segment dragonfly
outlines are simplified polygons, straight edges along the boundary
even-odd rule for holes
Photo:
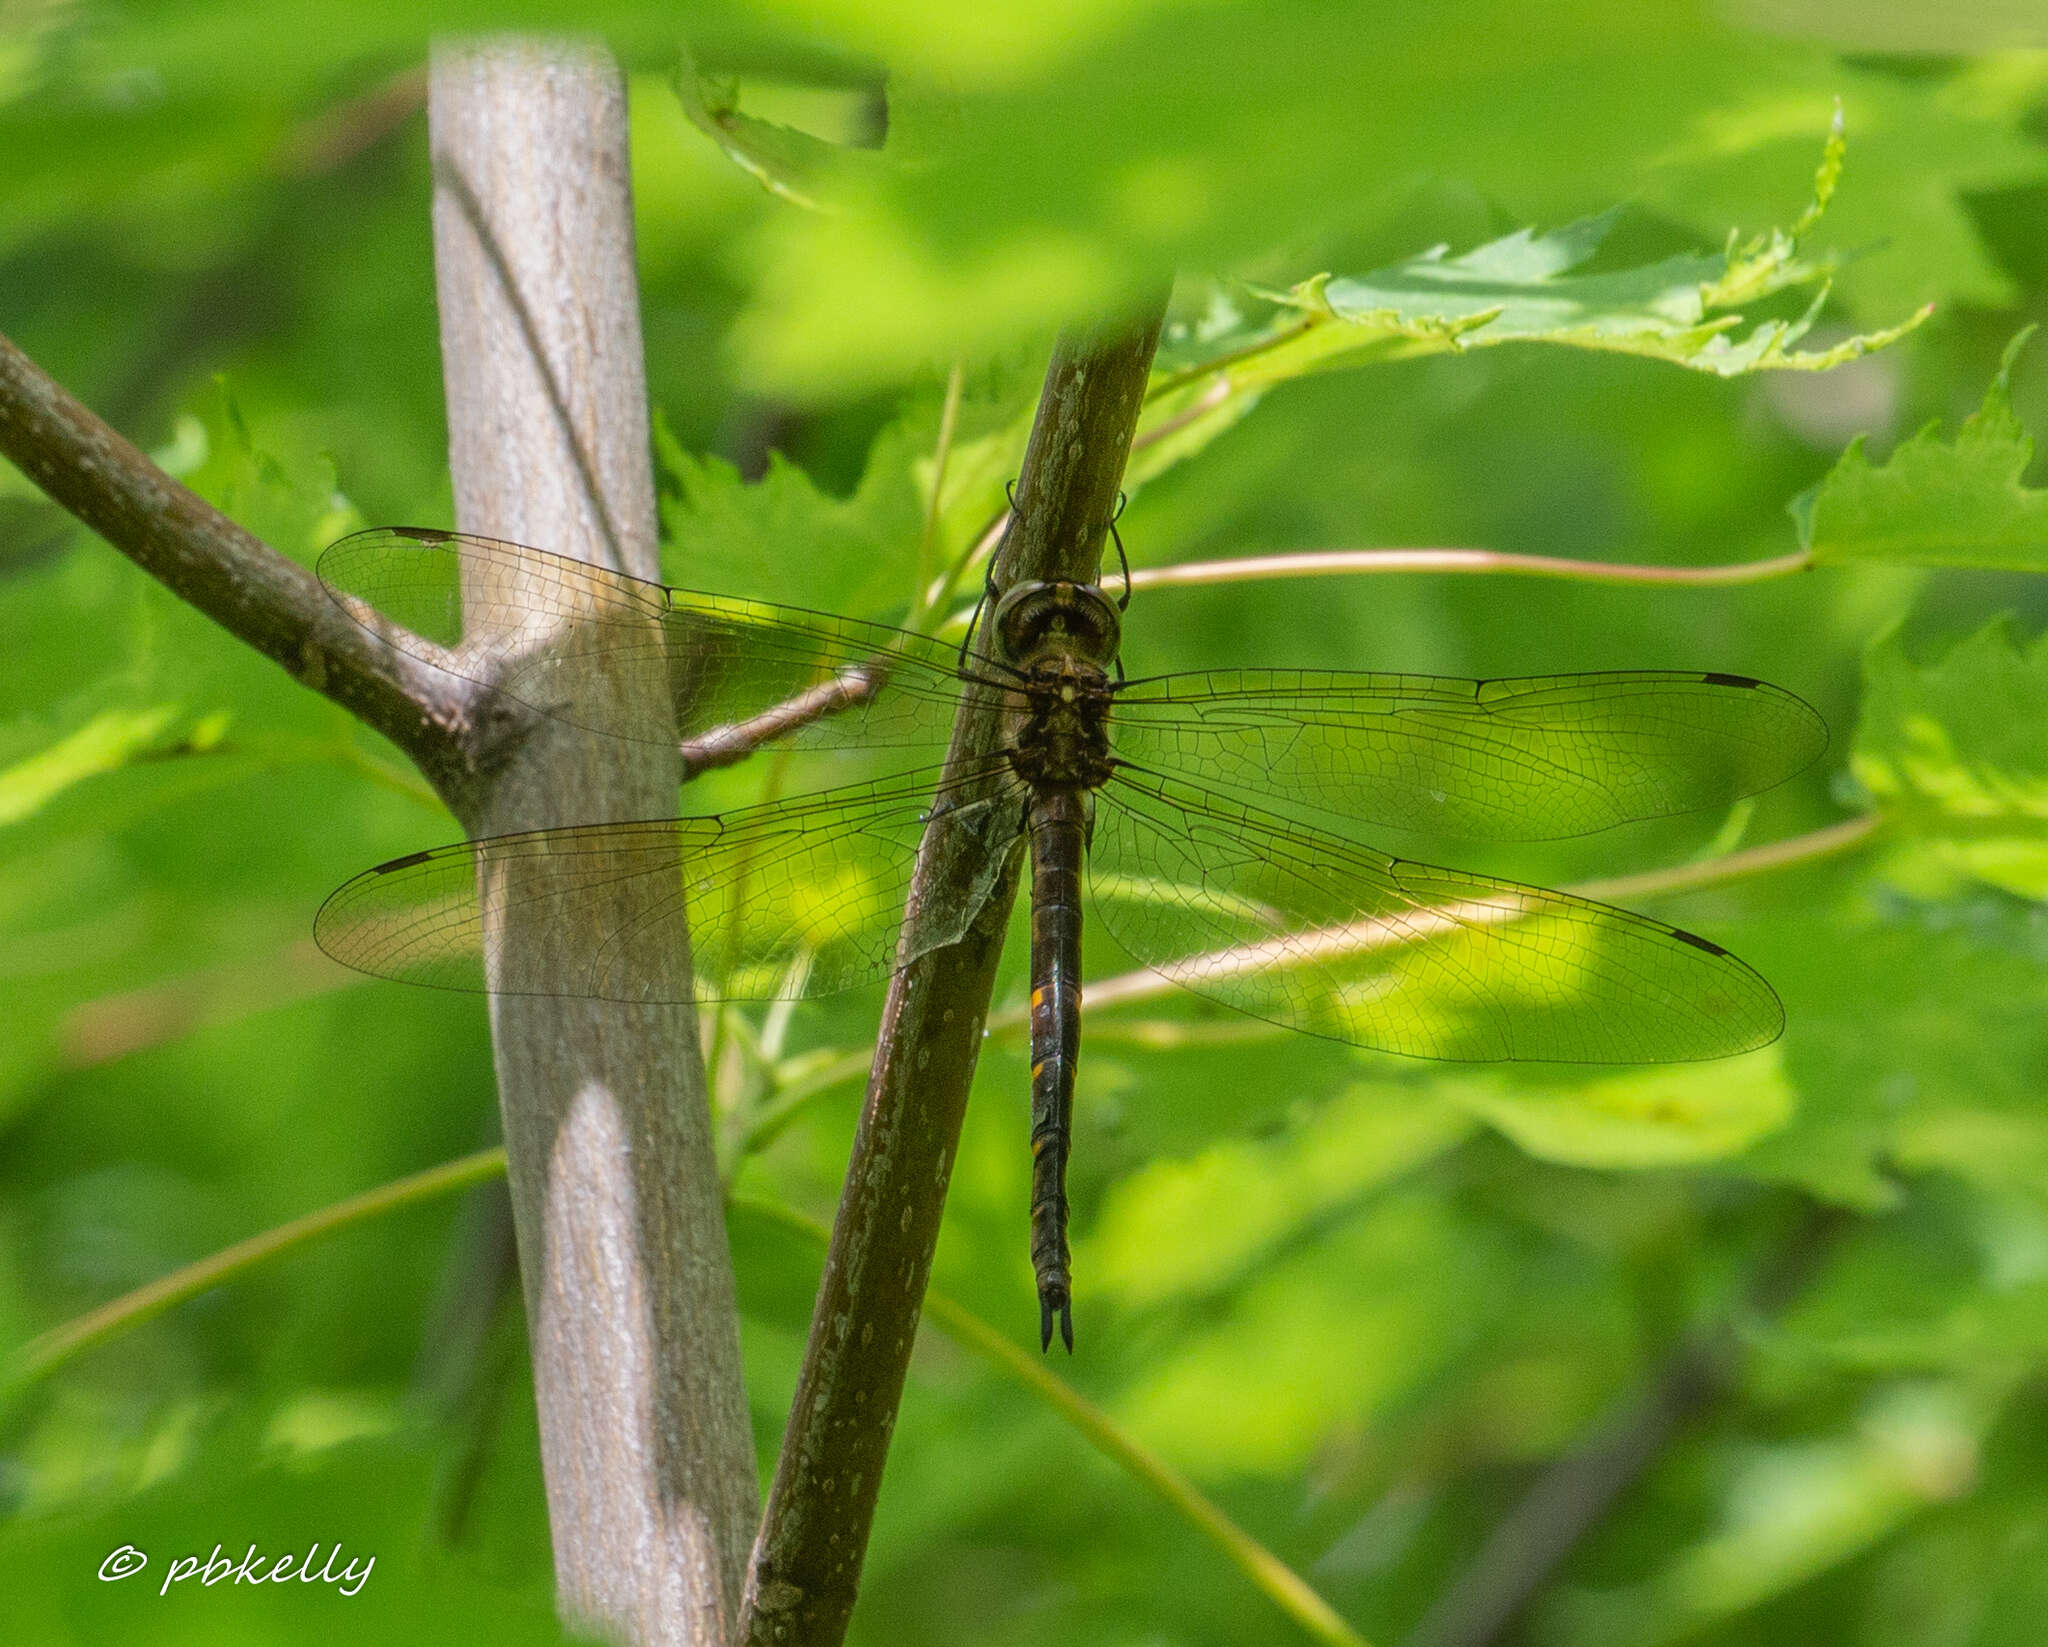
[[[426,528],[381,528],[348,536],[323,552],[318,575],[344,610],[379,637],[509,702],[597,737],[677,744],[684,776],[769,748],[876,752],[901,770],[716,815],[582,822],[411,853],[351,878],[319,910],[315,939],[337,961],[378,977],[479,992],[698,1003],[822,998],[878,979],[964,934],[1014,856],[1030,867],[1031,1248],[1043,1345],[1073,1342],[1066,1181],[1080,1040],[1083,881],[1096,923],[1135,961],[1198,996],[1275,1025],[1381,1051],[1442,1060],[1650,1063],[1720,1058],[1764,1046],[1782,1033],[1783,1010],[1769,983],[1718,943],[1659,921],[1561,892],[1406,859],[1357,838],[1359,825],[1473,840],[1549,840],[1731,803],[1779,784],[1818,758],[1828,736],[1819,715],[1793,694],[1744,675],[1634,670],[1481,680],[1398,673],[1232,668],[1125,679],[1120,664],[1122,604],[1095,583],[1035,580],[995,592],[982,651],[875,622],[662,585],[510,542]],[[904,908],[921,841],[950,829],[990,867],[951,907],[925,906],[905,937]],[[985,757],[940,763],[965,696],[998,704],[1004,734]],[[623,885],[645,892],[630,919],[602,925]],[[688,944],[693,983],[657,961]],[[545,942],[546,933],[589,930],[598,942]]]

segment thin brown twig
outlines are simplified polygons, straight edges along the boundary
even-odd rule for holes
[[[414,65],[396,72],[364,92],[322,110],[298,124],[281,145],[276,158],[280,169],[289,177],[313,177],[339,169],[425,108],[429,78],[425,65]]]
[[[1859,847],[1878,833],[1885,821],[1881,813],[1871,812],[1777,841],[1661,869],[1577,883],[1564,889],[1597,902],[1669,895],[1830,857]]]
[[[803,691],[742,722],[710,729],[680,743],[681,775],[684,781],[710,770],[738,763],[774,740],[871,701],[887,681],[886,660],[878,657],[844,669],[835,677]]]

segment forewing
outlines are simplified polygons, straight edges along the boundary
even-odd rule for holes
[[[418,528],[381,528],[344,537],[321,554],[320,579],[352,617],[399,649],[584,730],[640,741],[718,743],[720,736],[778,735],[796,747],[940,746],[946,741],[959,695],[955,650],[926,636],[854,619],[668,587],[525,546],[461,533]]]
[[[449,989],[502,994],[585,997],[626,1002],[756,1000],[822,996],[858,986],[891,971],[915,854],[934,804],[934,770],[717,816],[548,829],[455,845],[400,858],[354,877],[329,898],[316,917],[315,940],[335,960],[373,976]],[[687,952],[695,970],[694,990],[678,961]]]
[[[1115,698],[1110,732],[1118,755],[1146,769],[1226,785],[1249,794],[1292,796],[1320,809],[1371,824],[1477,839],[1541,839],[1588,833],[1628,821],[1718,806],[1774,786],[1809,765],[1826,746],[1825,724],[1801,699],[1765,683],[1734,675],[1661,672],[1603,673],[1482,681],[1399,674],[1244,670],[1175,675],[1128,683]]]
[[[1137,961],[1197,994],[1279,1025],[1386,1051],[1439,1059],[1649,1063],[1721,1057],[1765,1045],[1782,1031],[1782,1009],[1764,979],[1716,945],[1644,917],[1552,891],[1397,859],[1170,780],[1123,772],[1098,795],[1090,868],[1092,901],[1101,922]]]

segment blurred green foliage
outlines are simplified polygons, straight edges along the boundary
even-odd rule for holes
[[[1073,1158],[1081,1354],[1058,1369],[1306,1576],[1375,1643],[1411,1633],[1529,1485],[1699,1341],[1732,1342],[1725,1378],[1690,1410],[1536,1597],[1519,1639],[1552,1647],[1659,1642],[1994,1647],[2036,1642],[2048,1588],[2048,778],[2044,480],[2028,432],[2048,425],[2048,355],[2007,345],[2048,310],[2048,59],[1926,29],[1890,57],[1808,7],[1797,30],[1747,32],[1702,6],[1228,3],[763,4],[748,8],[444,4],[434,25],[602,28],[631,72],[639,251],[671,581],[898,620],[986,526],[1020,454],[1051,330],[1170,264],[1183,272],[1161,370],[1185,371],[1300,315],[1262,293],[1364,294],[1367,271],[1605,282],[1595,308],[1684,335],[1713,305],[1821,351],[1936,310],[1905,340],[1825,373],[1718,376],[1613,352],[1459,337],[1501,294],[1452,313],[1382,279],[1352,307],[1434,333],[1431,347],[1191,376],[1156,399],[1121,530],[1137,565],[1306,549],[1439,544],[1684,567],[1813,552],[1804,576],[1715,589],[1407,576],[1148,591],[1127,624],[1131,672],[1243,662],[1501,674],[1628,666],[1740,670],[1802,692],[1837,729],[1822,765],[1733,819],[1689,818],[1457,861],[1552,884],[1665,867],[1875,814],[1867,846],[1657,899],[1654,910],[1730,945],[1779,987],[1787,1036],[1742,1061],[1649,1072],[1404,1065],[1160,1000],[1090,1019]],[[339,976],[306,941],[319,898],[368,862],[450,839],[454,826],[393,753],[188,611],[0,469],[0,1336],[7,1346],[241,1236],[486,1142],[495,1123],[482,1005]],[[297,559],[360,522],[447,521],[417,8],[49,0],[0,7],[0,330],[163,462]],[[18,1642],[554,1640],[535,1432],[516,1321],[484,1329],[458,1364],[476,1212],[451,1203],[356,1228],[146,1324],[0,1407],[0,1609]],[[995,1369],[928,1332],[899,1421],[855,1634],[864,1643],[1290,1642],[1301,1637],[1199,1534]],[[827,1217],[837,1194],[874,999],[720,1025],[719,1115],[738,1189]],[[1020,1340],[1032,1330],[1024,1050],[1014,1029],[991,1037],[957,1165],[936,1284]],[[765,1466],[792,1392],[820,1254],[785,1228],[734,1218],[750,1401]],[[316,1540],[380,1560],[358,1597],[96,1582],[108,1551],[296,1550]],[[1848,151],[1825,216],[1776,241],[1805,200],[1839,99]],[[752,798],[763,776],[743,767],[698,785],[692,811]],[[1769,254],[1802,278],[1735,289],[1730,259]],[[947,373],[959,363],[956,434],[933,500]],[[1021,998],[1021,944],[1012,943],[998,1005]]]

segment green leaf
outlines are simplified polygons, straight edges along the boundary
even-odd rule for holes
[[[1900,62],[1819,54],[1803,63],[1792,57],[1757,63],[1753,80],[1671,139],[1637,197],[1665,217],[1702,227],[1744,219],[1761,189],[1787,187],[1805,169],[1808,134],[1824,100],[1842,106],[1856,146],[1852,177],[1829,211],[1830,239],[1847,252],[1837,292],[1851,314],[1873,320],[1930,301],[1983,308],[2010,307],[2016,298],[2013,281],[1989,249],[1977,206],[1981,193],[2036,183],[2043,173],[2039,134],[2028,122],[2042,91],[2042,68],[2018,54],[1944,63],[1933,72],[1904,69]],[[1783,7],[1771,6],[1774,25],[1788,17]]]
[[[1273,248],[1287,247],[1303,273],[1383,234],[1420,190],[1447,180],[1470,187],[1509,223],[1564,222],[1630,199],[1714,244],[1732,223],[1757,222],[1812,167],[1811,146],[1838,98],[1873,161],[1858,171],[1833,235],[1860,255],[1842,274],[1861,314],[1884,320],[1960,292],[1976,302],[2011,301],[2011,286],[1988,256],[1958,193],[2038,179],[2048,158],[2024,126],[2030,101],[2014,89],[1850,66],[1801,42],[1739,36],[1699,12],[1574,0],[1532,37],[1516,9],[1488,0],[1379,9],[1365,28],[1346,10],[1316,3],[1160,8],[1117,27],[1087,27],[1050,73],[1022,58],[961,78],[879,45],[880,29],[848,25],[842,39],[890,60],[891,167],[848,197],[844,216],[779,213],[756,242],[765,278],[740,326],[739,351],[760,388],[800,394],[897,379],[905,369],[1018,338],[1118,300],[1157,267],[1274,273]]]
[[[1800,1102],[1789,1122],[1731,1161],[1733,1169],[1760,1180],[1794,1184],[1839,1205],[1875,1212],[1901,1200],[1903,1174],[1931,1171],[2006,1193],[2017,1185],[2038,1196],[2048,1189],[2048,1116],[2043,1115],[2036,1071],[2048,1057],[2048,977],[2040,963],[2035,911],[2009,898],[1981,892],[1965,901],[1933,904],[1819,896],[1811,916],[1781,916],[1742,939],[1743,953],[1773,980],[1787,1004],[1785,1063]]]
[[[1243,1288],[1174,1335],[1169,1352],[1142,1370],[1116,1408],[1128,1428],[1197,1475],[1224,1476],[1300,1469],[1332,1426],[1363,1429],[1384,1420],[1455,1365],[1460,1353],[1509,1306],[1515,1256],[1505,1232],[1474,1227],[1445,1199],[1406,1183],[1320,1231],[1314,1245],[1288,1251],[1255,1268]],[[1232,1391],[1260,1390],[1256,1405],[1233,1404]]]
[[[1098,1287],[1127,1305],[1141,1306],[1214,1289],[1253,1269],[1260,1256],[1336,1209],[1454,1145],[1473,1129],[1455,1107],[1431,1101],[1412,1084],[1355,1083],[1278,1139],[1229,1139],[1187,1160],[1154,1162],[1116,1185],[1078,1262]]]
[[[862,156],[795,128],[741,113],[739,90],[735,82],[705,76],[685,49],[670,81],[686,119],[715,143],[728,158],[776,198],[811,211],[830,209],[820,191],[830,185],[829,170],[836,165],[857,165]]]
[[[164,733],[180,715],[176,705],[158,705],[143,709],[107,709],[95,715],[89,722],[37,753],[0,768],[0,827],[30,817],[70,787],[135,762],[177,752],[197,752],[217,743],[224,726],[213,716],[182,738],[165,738]]]
[[[665,537],[672,550],[666,573],[673,583],[832,611],[869,612],[897,607],[908,597],[923,518],[923,502],[912,470],[921,453],[908,423],[897,423],[876,438],[859,486],[847,499],[832,498],[780,453],[771,453],[766,473],[756,482],[745,482],[731,463],[686,452],[664,426],[657,434],[657,453],[665,485],[661,506]]]
[[[1261,323],[1245,323],[1226,299],[1212,298],[1206,321],[1168,340],[1141,424],[1131,483],[1140,484],[1196,451],[1249,412],[1264,389],[1308,373],[1512,343],[1537,343],[1646,357],[1722,378],[1769,370],[1822,372],[1894,343],[1928,319],[1929,308],[1880,331],[1850,335],[1821,350],[1797,348],[1820,314],[1833,278],[1834,260],[1802,257],[1800,243],[1826,212],[1840,175],[1844,146],[1839,110],[1813,181],[1812,201],[1794,223],[1738,241],[1732,233],[1722,251],[1683,254],[1618,269],[1591,266],[1624,214],[1619,207],[1542,235],[1524,228],[1451,258],[1445,245],[1356,278],[1321,275],[1267,297],[1279,310]],[[1781,293],[1803,289],[1813,294],[1797,316],[1749,321],[1744,310]]]
[[[2034,900],[2048,898],[2048,635],[2024,644],[2008,620],[1997,620],[1927,662],[1912,661],[1895,634],[1873,649],[1866,660],[1864,708],[1850,762],[1855,777],[1904,832],[1884,863],[1889,880],[1919,897],[1944,898],[1975,882]]]
[[[1443,246],[1362,277],[1317,277],[1279,296],[1297,314],[1268,333],[1274,342],[1232,375],[1267,382],[1323,367],[1516,342],[1538,342],[1641,355],[1724,377],[1760,370],[1822,371],[1893,342],[1922,323],[1929,309],[1881,331],[1849,337],[1824,350],[1804,351],[1794,346],[1810,329],[1826,296],[1832,265],[1800,256],[1799,241],[1823,215],[1840,171],[1844,144],[1838,115],[1815,178],[1813,202],[1794,225],[1728,243],[1722,252],[1678,255],[1619,270],[1587,269],[1622,216],[1618,208],[1541,236],[1525,228],[1452,258]],[[1800,316],[1747,323],[1740,307],[1800,287],[1815,293]]]
[[[1439,1077],[1434,1090],[1505,1134],[1527,1153],[1547,1161],[1592,1168],[1651,1168],[1690,1164],[1733,1156],[1783,1126],[1793,1113],[1797,1099],[1786,1077],[1778,1045],[1739,1057],[1703,1064],[1632,1069],[1554,1085],[1532,1081],[1529,1072],[1488,1071]]]
[[[294,440],[273,421],[264,421],[267,445],[257,445],[236,393],[224,374],[215,379],[216,396],[200,432],[180,424],[170,455],[188,466],[184,483],[280,552],[304,560],[338,536],[364,524],[360,515],[339,488],[332,456]]]
[[[2012,339],[1980,409],[1966,420],[1953,442],[1943,440],[1932,423],[1901,444],[1883,465],[1869,462],[1860,437],[1850,445],[1827,478],[1790,505],[1803,544],[1820,563],[1872,562],[2027,571],[2048,571],[2048,491],[2026,486],[2022,478],[2034,454],[2034,443],[2014,413],[2010,390],[2011,367],[2034,329],[2030,327]]]

